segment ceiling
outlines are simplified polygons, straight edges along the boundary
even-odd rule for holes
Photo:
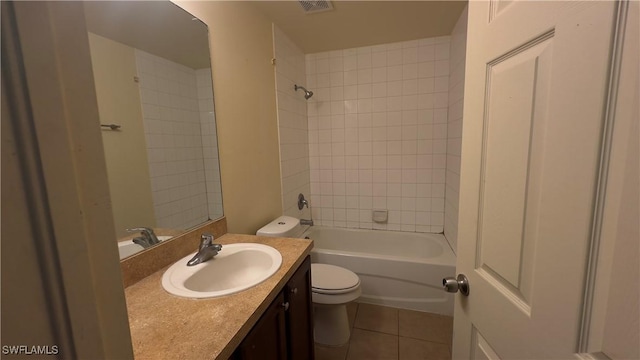
[[[298,1],[291,0],[287,1],[249,1],[279,27],[295,43],[306,53],[311,53],[426,38],[449,35],[467,2],[454,0],[442,1],[332,1],[333,10],[315,13],[305,13]]]
[[[169,1],[85,1],[84,6],[87,28],[90,32],[195,69],[210,68],[208,33],[207,26],[187,12]]]
[[[467,2],[455,0],[434,1],[331,1],[334,10],[316,13],[305,13],[301,5],[295,0],[279,1],[248,1],[283,31],[306,53],[312,53],[433,37],[449,35]],[[97,34],[195,69],[209,67],[208,31],[205,25],[199,21],[193,21],[193,16],[169,1],[86,1],[84,4],[88,30]]]

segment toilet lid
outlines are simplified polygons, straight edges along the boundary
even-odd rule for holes
[[[360,281],[359,277],[353,272],[344,268],[327,264],[319,264],[313,263],[311,266],[312,287],[314,291],[324,292],[327,293],[340,292],[340,290],[349,290],[359,285]]]

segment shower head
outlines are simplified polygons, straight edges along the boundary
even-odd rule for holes
[[[297,89],[302,89],[305,93],[304,97],[307,99],[307,100],[313,96],[313,92],[308,90],[303,87],[296,84],[294,87],[295,91],[299,90]]]

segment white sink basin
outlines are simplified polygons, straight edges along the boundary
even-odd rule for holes
[[[162,280],[162,285],[167,292],[178,296],[192,298],[206,298],[217,297],[232,294],[247,289],[260,283],[267,279],[280,268],[282,261],[282,256],[275,248],[266,245],[251,243],[236,243],[222,246],[222,250],[213,258],[203,263],[193,266],[187,266],[187,262],[195,255],[195,252],[179,260],[164,273]]]
[[[131,240],[124,241],[118,242],[119,258],[121,260],[127,257],[135,254],[145,249],[140,245],[136,244]],[[172,236],[157,236],[161,242],[172,238]]]
[[[118,248],[120,260],[143,250],[144,248],[140,245],[134,243],[130,240],[126,241],[123,241],[118,243]]]

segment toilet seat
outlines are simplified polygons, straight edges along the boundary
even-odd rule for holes
[[[311,266],[312,290],[318,292],[328,294],[338,294],[351,291],[361,284],[359,277],[353,272],[347,269],[333,265],[313,263]]]
[[[346,289],[341,289],[337,290],[327,289],[312,288],[312,292],[320,294],[335,295],[343,294],[348,293],[353,291],[359,287],[359,282],[356,286]]]

